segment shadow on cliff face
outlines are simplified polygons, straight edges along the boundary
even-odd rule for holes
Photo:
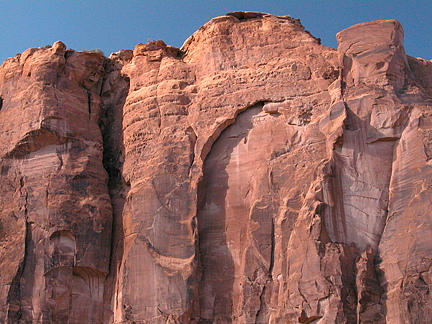
[[[247,137],[253,126],[252,118],[262,110],[262,105],[255,105],[238,115],[235,122],[224,130],[213,145],[204,163],[203,179],[198,188],[198,224],[201,280],[199,284],[199,295],[200,323],[231,323],[239,314],[235,314],[236,304],[241,302],[241,296],[237,296],[236,290],[240,290],[235,287],[236,276],[241,276],[236,270],[233,254],[242,257],[240,249],[244,223],[248,221],[248,212],[241,206],[245,197],[236,197],[239,192],[238,188],[230,188],[230,184],[237,176],[242,175],[242,157],[237,147],[242,141],[247,142]],[[234,179],[230,181],[230,177]]]
[[[8,295],[7,300],[9,304],[8,316],[7,318],[8,322],[12,323],[16,323],[23,319],[29,321],[32,319],[27,314],[23,312],[21,305],[21,299],[24,295],[22,291],[21,282],[21,278],[24,272],[24,268],[26,265],[26,261],[30,266],[30,276],[27,270],[27,279],[26,277],[27,283],[33,285],[35,280],[34,275],[35,269],[36,259],[34,251],[34,242],[31,237],[31,225],[27,222],[25,222],[25,253],[21,263],[16,274],[11,283],[10,289]]]
[[[215,147],[220,146],[224,146],[225,143],[217,140],[214,144],[204,164],[204,174],[203,179],[198,188],[198,224],[200,260],[201,280],[198,293],[200,314],[200,323],[211,323],[217,320],[227,322],[231,322],[231,317],[233,306],[234,262],[230,251],[228,245],[226,234],[226,212],[225,199],[227,195],[228,185],[228,174],[225,170],[229,161],[229,157],[233,151],[233,147],[227,147],[227,157],[219,162],[219,156],[215,151]]]
[[[334,177],[330,177],[331,183],[333,202],[325,212],[324,217],[325,227],[333,242],[342,242],[346,244],[355,243],[361,252],[369,245],[376,251],[386,224],[389,200],[389,190],[393,164],[395,143],[399,139],[407,121],[407,112],[403,111],[393,123],[391,129],[383,127],[379,128],[371,124],[371,116],[358,116],[361,109],[360,102],[350,101],[347,110],[347,116],[344,127],[344,132],[339,143],[335,144],[334,155]],[[378,111],[380,118],[387,117],[390,123],[390,116]]]
[[[108,173],[109,179],[108,185],[113,211],[113,217],[110,264],[104,292],[104,322],[106,322],[111,318],[113,307],[113,299],[117,276],[118,266],[121,262],[123,254],[123,244],[124,240],[123,223],[123,211],[125,203],[125,199],[130,186],[124,180],[121,173],[121,168],[123,163],[124,151],[124,144],[122,127],[123,121],[123,110],[130,87],[130,82],[128,78],[120,76],[112,80],[107,77],[105,81],[111,83],[109,88],[114,90],[105,93],[101,93],[104,109],[104,115],[102,119],[101,127],[104,148],[103,155],[103,163],[104,167]],[[113,75],[117,72],[115,65],[111,66],[107,66],[107,73],[114,72]]]

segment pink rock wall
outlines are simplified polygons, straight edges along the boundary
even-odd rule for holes
[[[265,14],[236,12],[215,18],[196,31],[179,50],[158,40],[104,57],[100,54],[68,50],[60,41],[50,49],[31,49],[4,62],[0,69],[0,322],[11,323],[427,323],[432,311],[431,284],[430,163],[432,153],[431,106],[432,98],[432,62],[407,56],[403,47],[403,29],[397,21],[377,21],[357,25],[338,33],[338,50],[324,47],[296,19]]]

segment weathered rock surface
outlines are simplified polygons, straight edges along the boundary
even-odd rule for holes
[[[3,321],[30,323],[70,322],[79,323],[84,316],[89,322],[98,321],[103,313],[104,281],[109,269],[111,245],[112,208],[107,185],[108,177],[102,163],[103,145],[101,132],[98,126],[102,109],[102,102],[99,94],[103,79],[104,59],[102,55],[67,51],[64,44],[58,42],[50,49],[31,49],[4,62],[0,71],[0,82],[2,105],[0,120],[1,183],[0,187],[1,277],[1,317]]]
[[[0,69],[0,321],[7,323],[428,323],[432,313],[432,233],[430,209],[432,178],[432,62],[406,56],[403,46],[403,29],[397,21],[376,21],[357,25],[338,33],[338,50],[324,47],[294,18],[238,11],[213,19],[191,36],[180,50],[157,40],[104,58],[101,54],[70,51],[59,41],[50,49],[31,49],[4,62]]]

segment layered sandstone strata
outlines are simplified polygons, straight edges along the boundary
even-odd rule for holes
[[[32,49],[5,61],[0,69],[0,156],[1,160],[0,249],[0,319],[9,323],[417,323],[427,323],[431,313],[431,232],[430,221],[432,134],[431,126],[432,82],[432,62],[407,56],[404,51],[402,26],[394,20],[360,24],[338,33],[339,50],[323,46],[296,19],[265,14],[236,12],[212,19],[191,36],[180,50],[157,40],[104,58],[101,54],[67,50],[60,41],[50,49]]]

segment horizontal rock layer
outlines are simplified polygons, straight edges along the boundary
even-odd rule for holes
[[[321,45],[296,19],[249,12],[235,12],[213,19],[195,32],[179,50],[158,40],[104,57],[98,53],[70,51],[59,41],[51,48],[31,49],[5,61],[0,69],[0,322],[13,323],[427,323],[431,315],[432,231],[430,223],[432,136],[432,63],[405,55],[402,26],[393,20],[363,23],[338,33],[338,50]]]

